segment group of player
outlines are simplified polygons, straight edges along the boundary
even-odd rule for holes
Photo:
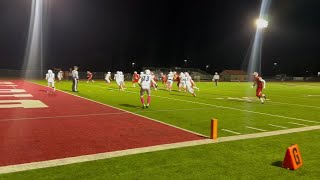
[[[132,84],[134,88],[136,83],[140,86],[140,97],[143,108],[148,108],[150,104],[151,98],[151,87],[153,87],[156,91],[158,86],[157,83],[158,79],[156,75],[148,69],[139,74],[135,71],[132,77]],[[192,79],[188,72],[183,72],[179,73],[170,71],[167,75],[160,73],[160,79],[165,89],[172,92],[172,87],[174,82],[177,82],[178,90],[191,93],[195,98],[196,96],[194,89],[200,90]],[[262,105],[266,99],[266,95],[261,92],[265,89],[266,85],[266,81],[262,79],[256,71],[251,75],[253,75],[254,79],[254,83],[252,87],[257,86],[256,91],[256,95],[260,100]],[[114,79],[118,86],[120,91],[125,91],[125,79],[124,75],[122,71],[117,71],[114,75]],[[48,87],[52,87],[55,92],[55,84],[54,86],[55,79],[55,75],[52,70],[49,69],[46,75],[46,79],[48,83]],[[77,92],[77,83],[79,79],[76,65],[75,68],[72,72],[74,79],[73,86],[72,90]],[[93,74],[89,71],[87,71],[87,84],[91,81],[94,82],[93,78]],[[107,83],[111,84],[111,72],[107,72],[105,75],[105,79]],[[58,75],[59,82],[63,78],[63,74],[59,70]],[[146,92],[148,96],[147,101],[146,105],[143,96],[144,92]]]

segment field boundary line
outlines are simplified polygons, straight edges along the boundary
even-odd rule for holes
[[[112,158],[130,155],[139,154],[164,150],[174,149],[208,144],[228,142],[233,141],[251,139],[266,137],[279,135],[286,134],[302,132],[307,131],[318,130],[320,129],[320,125],[316,126],[311,126],[299,128],[290,129],[274,131],[265,132],[250,134],[231,136],[218,138],[217,140],[206,139],[202,140],[197,140],[184,142],[168,144],[152,146],[132,149],[123,150],[103,153],[73,157],[44,161],[29,163],[14,165],[4,166],[0,167],[0,174],[10,173],[45,168],[53,167],[71,164],[92,161]]]
[[[141,117],[149,120],[163,124],[177,129],[182,130],[186,132],[194,134],[199,136],[208,138],[208,136],[189,130],[173,125],[163,122],[159,120],[158,120],[145,116],[132,112],[122,109],[115,107],[111,105],[102,103],[88,98],[82,97],[78,95],[77,95],[67,92],[57,89],[55,90],[64,93],[80,98],[93,102],[97,103],[101,105],[116,109],[120,111],[127,112],[129,114],[133,114],[133,115]],[[28,81],[25,82],[29,82],[29,83],[44,87],[48,87],[40,84],[39,84]]]

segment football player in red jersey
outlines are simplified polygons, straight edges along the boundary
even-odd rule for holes
[[[135,84],[136,82],[137,84],[140,77],[139,75],[135,70],[133,75],[132,82],[132,86],[135,87],[136,87]]]
[[[93,74],[89,71],[87,71],[87,79],[88,77],[87,82],[88,84],[91,80],[93,82],[95,81],[91,78],[93,78]]]
[[[262,79],[263,78],[258,76],[260,75],[256,72],[253,73],[254,79],[254,83],[252,87],[252,88],[257,85],[256,90],[256,95],[260,100],[263,105],[264,101],[265,99],[266,101],[266,95],[262,93],[263,89],[265,89],[266,81]]]

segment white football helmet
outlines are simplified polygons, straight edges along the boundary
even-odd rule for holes
[[[148,76],[149,75],[151,74],[151,71],[148,69],[146,69],[145,72]]]

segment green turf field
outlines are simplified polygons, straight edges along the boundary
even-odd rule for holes
[[[190,93],[178,92],[176,85],[173,92],[169,92],[161,88],[157,91],[152,91],[152,100],[150,108],[143,110],[139,99],[139,87],[131,88],[131,83],[127,81],[127,89],[123,92],[118,90],[114,82],[110,86],[101,81],[88,84],[84,81],[80,81],[78,95],[155,119],[208,136],[210,131],[210,118],[217,118],[219,122],[219,137],[279,130],[309,126],[320,125],[320,83],[267,83],[267,89],[263,92],[268,95],[268,100],[262,105],[255,96],[255,90],[250,87],[252,83],[220,83],[218,87],[213,86],[213,83],[196,83],[200,89],[195,98]],[[320,130],[262,138],[206,145],[127,156],[123,157],[46,169],[31,171],[0,176],[4,178],[14,178],[19,179],[23,178],[34,179],[43,178],[48,179],[52,178],[87,179],[110,179],[146,179],[155,178],[159,179],[182,178],[198,179],[227,178],[283,178],[304,177],[308,179],[320,177],[319,162]],[[290,171],[279,167],[279,161],[283,160],[286,147],[294,143],[299,144],[305,166],[296,171]],[[57,88],[71,93],[71,81],[64,81],[56,84]],[[43,80],[36,83],[46,84]]]

